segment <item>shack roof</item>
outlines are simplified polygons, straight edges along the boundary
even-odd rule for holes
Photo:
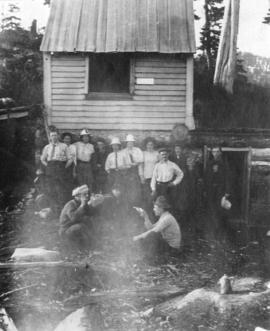
[[[41,46],[41,51],[56,52],[148,52],[171,53],[191,53],[195,52],[195,42],[194,25],[193,4],[193,0],[53,0],[51,6],[51,10],[44,37]]]

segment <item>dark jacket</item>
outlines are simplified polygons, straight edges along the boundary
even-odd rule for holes
[[[83,207],[80,203],[73,199],[66,203],[60,215],[60,231],[59,229],[60,234],[64,232],[66,230],[71,226],[75,224],[82,223],[84,218],[84,216],[89,216],[94,215],[95,208],[92,207],[87,205]]]

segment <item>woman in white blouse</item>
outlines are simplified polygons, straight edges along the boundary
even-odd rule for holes
[[[139,170],[143,186],[143,192],[144,196],[145,208],[149,212],[153,211],[152,210],[152,206],[151,191],[150,185],[153,173],[154,168],[156,164],[159,160],[159,154],[157,150],[155,150],[155,146],[156,144],[155,139],[151,137],[147,137],[144,142],[145,149],[143,152],[143,162]]]

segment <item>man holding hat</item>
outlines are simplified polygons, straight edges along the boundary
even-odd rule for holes
[[[83,185],[73,190],[72,195],[73,199],[66,204],[63,209],[60,216],[60,226],[59,233],[62,239],[64,239],[68,245],[69,249],[83,251],[81,250],[89,249],[93,243],[93,228],[91,220],[89,217],[93,215],[95,211],[95,207],[102,203],[104,200],[103,196],[100,195],[93,197],[89,200],[89,190],[87,185]]]
[[[151,185],[152,195],[155,197],[161,196],[165,196],[172,205],[174,204],[174,190],[177,185],[181,182],[183,177],[183,173],[181,169],[175,163],[168,160],[168,151],[165,147],[159,150],[160,161],[155,165],[151,182],[150,187]]]
[[[118,137],[113,137],[110,144],[112,148],[112,151],[108,156],[105,163],[105,169],[108,174],[108,189],[110,192],[114,184],[119,184],[121,187],[123,183],[123,170],[126,169],[127,165],[123,154],[120,149],[121,145],[120,141]]]
[[[83,185],[86,184],[92,192],[93,180],[94,182],[93,173],[93,168],[95,168],[94,164],[94,154],[95,152],[94,147],[90,142],[90,134],[88,130],[87,129],[83,129],[80,134],[80,140],[82,140],[76,143],[75,142],[76,150],[76,169],[75,174],[76,172],[77,180],[79,185]]]
[[[141,196],[141,181],[143,181],[142,167],[143,161],[143,154],[140,148],[134,146],[135,139],[132,134],[128,134],[126,138],[126,147],[123,151],[124,158],[127,165],[127,169],[125,177],[125,183],[126,189],[125,189],[127,196],[128,201],[131,206],[140,204]]]
[[[156,253],[160,253],[167,252],[174,254],[179,252],[180,248],[181,240],[181,232],[180,227],[176,220],[169,211],[170,207],[169,203],[164,196],[159,196],[154,203],[154,207],[153,210],[155,215],[159,218],[157,222],[153,224],[150,220],[146,212],[140,208],[136,208],[142,218],[144,219],[144,225],[147,230],[141,234],[133,237],[133,241],[139,241],[146,253],[152,256]]]

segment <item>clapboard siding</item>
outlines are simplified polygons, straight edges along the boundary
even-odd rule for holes
[[[92,100],[86,97],[85,90],[87,78],[87,64],[86,57],[82,54],[74,55],[52,55],[51,62],[51,108],[50,123],[55,125],[61,129],[73,130],[74,129],[80,129],[85,126],[97,130],[111,129],[128,130],[171,130],[174,123],[185,123],[186,107],[186,59],[175,58],[157,55],[137,56],[134,59],[134,83],[133,95],[130,100]],[[136,84],[136,78],[154,78],[154,85],[146,85]]]

